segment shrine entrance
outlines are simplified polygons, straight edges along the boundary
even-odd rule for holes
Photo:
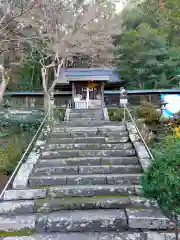
[[[75,107],[76,108],[85,108],[83,109],[92,108],[101,108],[104,102],[102,96],[103,96],[102,91],[102,86],[104,86],[103,83],[91,82],[81,83],[83,82],[74,83],[73,92],[73,96]]]

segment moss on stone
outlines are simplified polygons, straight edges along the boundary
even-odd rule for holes
[[[48,196],[47,197],[38,199],[35,200],[35,203],[44,203],[53,199],[54,198],[52,198]]]
[[[40,199],[36,199],[38,200],[34,201],[38,204],[42,204],[52,200],[64,202],[72,202],[70,201],[75,202],[79,201],[83,202],[90,201],[101,200],[101,199],[103,200],[112,198],[116,199],[117,197],[117,199],[122,198],[127,198],[129,197],[122,195],[124,196],[118,195],[120,196],[101,196],[85,197],[80,197],[70,196],[72,197],[68,196],[60,197],[56,198],[48,197]]]
[[[12,231],[0,231],[0,236],[3,237],[15,237],[26,236],[30,236],[35,233],[35,232],[34,228],[33,230],[27,229],[23,229],[25,230],[16,231],[10,232]]]
[[[115,196],[111,195],[113,196],[96,196],[95,198],[105,199],[112,198],[127,198],[127,196],[123,195],[113,195]]]
[[[124,196],[118,195],[120,196],[115,196],[111,195],[113,196],[100,196],[86,197],[82,196],[82,197],[71,196],[67,196],[66,198],[66,196],[58,198],[53,198],[55,199],[59,199],[60,201],[65,200],[65,201],[68,200],[76,200],[74,201],[81,200],[85,201],[88,200],[88,201],[91,200],[103,199],[114,198],[127,198],[127,196],[123,195]]]
[[[47,189],[51,187],[58,187],[56,186],[32,186],[31,189]]]
[[[131,207],[127,209],[131,210],[135,210],[133,211],[140,210],[144,210],[144,208],[142,207]]]

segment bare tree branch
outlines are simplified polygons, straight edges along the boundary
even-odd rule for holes
[[[107,66],[112,61],[112,51],[113,47],[111,35],[112,30],[114,27],[112,19],[113,12],[109,0],[104,0],[90,1],[86,3],[82,0],[35,0],[29,1],[27,7],[13,5],[13,1],[11,1],[5,10],[0,6],[0,42],[13,39],[13,37],[23,42],[26,38],[25,30],[30,27],[32,39],[29,41],[32,48],[31,55],[33,59],[33,51],[37,51],[41,57],[39,62],[42,66],[41,70],[44,93],[46,94],[47,98],[56,85],[60,80],[65,78],[64,70],[67,60],[72,62],[74,57],[80,55],[89,56],[90,64],[98,66],[104,65]],[[50,88],[49,86],[50,76],[49,75],[51,67],[54,72],[54,78]],[[43,43],[39,47],[39,42]]]

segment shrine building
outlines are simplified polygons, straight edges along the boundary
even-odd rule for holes
[[[94,108],[102,108],[104,105],[104,90],[118,90],[122,84],[120,80],[119,73],[116,69],[112,68],[69,68],[65,70],[66,81],[62,82],[61,78],[55,88],[55,92],[60,91],[72,91],[72,106],[75,108],[81,108],[85,109]]]

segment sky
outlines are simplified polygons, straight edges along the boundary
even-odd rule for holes
[[[116,11],[118,12],[122,11],[122,10],[126,3],[126,0],[114,0],[114,1],[116,5]]]

